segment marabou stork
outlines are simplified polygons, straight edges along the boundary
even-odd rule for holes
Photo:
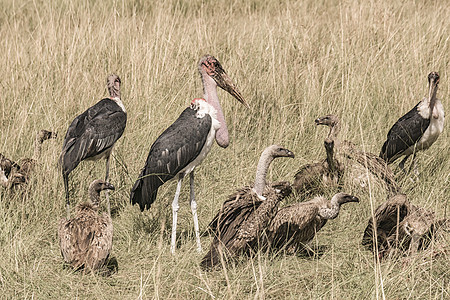
[[[439,74],[436,72],[432,72],[428,75],[429,89],[429,95],[421,101],[413,108],[396,122],[388,132],[387,138],[382,147],[380,157],[390,164],[400,157],[405,156],[398,166],[404,171],[404,165],[408,157],[413,153],[413,160],[411,166],[414,166],[415,173],[417,174],[417,168],[415,160],[417,151],[428,149],[436,140],[443,130],[444,124],[444,109],[440,100],[435,97],[438,89],[439,79]]]
[[[116,188],[111,184],[102,180],[94,180],[89,187],[90,202],[80,204],[76,206],[77,211],[76,215],[70,219],[61,219],[59,224],[58,231],[59,242],[61,251],[64,261],[76,270],[83,268],[90,271],[96,270],[103,266],[108,258],[112,247],[113,231],[113,226],[111,216],[105,213],[101,216],[97,213],[100,201],[100,192],[104,190],[113,190]]]
[[[229,197],[223,204],[221,209],[213,219],[209,225],[212,232],[215,236],[209,251],[202,260],[201,265],[204,268],[210,268],[216,266],[220,262],[221,256],[221,251],[233,257],[246,252],[257,247],[261,234],[276,213],[279,202],[291,193],[292,189],[289,183],[283,182],[272,184],[266,184],[266,175],[271,162],[278,157],[287,157],[294,158],[294,153],[282,147],[273,145],[266,148],[261,155],[258,163],[255,180],[253,187],[245,187],[240,189]]]
[[[332,197],[331,201],[322,196],[318,196],[309,201],[299,203],[289,206],[281,208],[273,218],[267,230],[267,235],[270,247],[273,249],[284,249],[290,254],[302,249],[304,245],[314,238],[315,234],[327,223],[327,220],[336,218],[339,213],[341,205],[350,202],[360,202],[357,197],[342,192],[336,194]]]
[[[105,181],[107,182],[109,178],[109,161],[112,150],[116,142],[122,135],[126,126],[127,114],[124,106],[120,98],[120,88],[121,80],[116,74],[108,75],[107,82],[110,98],[103,99],[75,118],[70,125],[67,131],[59,161],[61,165],[66,197],[67,215],[69,218],[70,212],[69,192],[68,181],[69,175],[78,165],[82,160],[97,160],[102,158],[106,158],[106,172]],[[108,191],[106,193],[108,214],[110,214],[110,208]]]
[[[149,208],[156,198],[158,189],[164,183],[174,178],[178,180],[174,199],[172,203],[173,219],[171,241],[171,254],[175,251],[178,202],[182,181],[185,176],[190,174],[190,203],[193,216],[198,251],[201,251],[198,222],[194,189],[194,168],[200,164],[209,152],[215,138],[219,146],[226,148],[230,142],[224,116],[217,93],[217,86],[225,90],[240,102],[248,107],[246,102],[216,58],[210,55],[206,55],[199,60],[198,69],[201,76],[203,85],[204,99],[194,99],[189,107],[184,110],[176,121],[159,136],[151,147],[145,165],[141,171],[139,177],[132,188],[130,198],[132,204],[139,204],[141,211]]]

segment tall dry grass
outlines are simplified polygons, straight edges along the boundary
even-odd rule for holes
[[[313,119],[332,112],[342,117],[343,136],[371,152],[378,153],[387,132],[393,123],[426,95],[426,76],[432,69],[441,73],[439,96],[449,112],[450,6],[447,1],[221,1],[212,0],[132,1],[20,1],[2,0],[0,7],[0,123],[1,129],[0,152],[13,159],[33,155],[33,134],[43,128],[57,131],[60,136],[44,145],[40,168],[27,193],[13,195],[0,191],[0,293],[2,298],[33,298],[166,299],[241,298],[312,299],[446,299],[450,297],[449,254],[433,259],[426,252],[409,259],[394,259],[378,263],[360,244],[362,232],[373,209],[385,199],[385,191],[374,185],[364,190],[349,185],[344,188],[361,198],[361,203],[344,208],[337,219],[327,224],[312,244],[327,247],[322,257],[305,258],[261,253],[253,259],[245,259],[225,270],[206,272],[199,269],[200,254],[196,253],[186,185],[182,190],[177,253],[169,255],[170,205],[175,187],[173,182],[162,187],[157,201],[149,211],[142,213],[128,203],[129,191],[144,162],[151,144],[164,129],[171,124],[194,97],[202,96],[196,63],[205,52],[215,55],[236,83],[251,107],[248,111],[223,91],[219,91],[231,134],[231,144],[226,150],[215,146],[195,174],[200,224],[202,232],[227,195],[239,187],[252,182],[258,157],[267,145],[278,143],[295,152],[296,161],[276,160],[269,173],[270,180],[291,180],[299,166],[322,158],[325,129],[315,127]],[[105,84],[106,76],[113,71],[122,77],[122,97],[128,112],[127,129],[115,148],[110,181],[118,188],[112,195],[114,218],[114,245],[112,254],[118,261],[119,271],[109,277],[82,275],[63,268],[56,235],[57,222],[64,214],[63,184],[56,165],[65,130],[73,118],[107,94]],[[444,133],[430,149],[418,156],[421,174],[418,183],[402,178],[401,185],[413,203],[436,211],[440,218],[448,211],[449,179],[449,135],[447,125]],[[87,197],[87,188],[92,179],[104,177],[104,163],[81,163],[71,177],[72,200],[81,201]],[[202,239],[204,248],[209,247],[209,238],[206,233]]]

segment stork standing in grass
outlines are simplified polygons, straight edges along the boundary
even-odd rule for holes
[[[62,172],[64,183],[68,218],[70,214],[70,208],[68,179],[69,175],[78,165],[82,160],[97,160],[102,158],[106,158],[106,172],[105,181],[108,182],[109,176],[109,161],[112,150],[116,142],[122,135],[126,126],[127,116],[125,108],[120,98],[120,88],[121,80],[116,74],[108,75],[107,82],[110,98],[103,99],[75,118],[70,125],[67,131],[59,161],[62,168]],[[110,214],[110,208],[108,191],[106,193],[108,214]]]
[[[381,149],[380,157],[390,164],[400,157],[405,156],[399,165],[401,169],[404,169],[404,165],[408,157],[413,153],[413,159],[412,166],[417,174],[417,168],[415,160],[417,151],[427,149],[437,140],[438,136],[442,133],[444,125],[444,109],[441,101],[436,98],[436,94],[438,89],[439,75],[437,72],[432,72],[428,75],[429,89],[428,97],[419,102],[416,106],[398,120],[392,127],[388,133],[387,138]]]
[[[204,95],[204,99],[194,99],[189,107],[184,110],[176,121],[162,133],[152,145],[145,165],[131,191],[130,199],[133,204],[139,204],[141,211],[148,209],[156,199],[158,188],[166,182],[174,178],[178,179],[176,191],[172,204],[173,219],[171,241],[171,252],[174,253],[175,249],[177,218],[177,214],[179,207],[178,202],[182,181],[185,176],[190,174],[190,203],[193,216],[198,251],[201,251],[198,222],[194,189],[194,168],[200,164],[209,152],[215,138],[219,146],[226,148],[229,143],[229,139],[227,127],[222,109],[220,105],[217,93],[217,86],[225,90],[240,102],[248,107],[244,99],[223,69],[218,60],[209,54],[200,59],[198,67],[202,79]]]

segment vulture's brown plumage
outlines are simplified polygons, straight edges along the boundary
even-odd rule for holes
[[[336,218],[339,214],[340,206],[345,203],[352,202],[359,202],[358,197],[343,193],[338,193],[332,197],[331,201],[322,196],[318,196],[311,200],[306,202],[302,202],[282,208],[278,211],[268,227],[267,234],[268,243],[271,249],[285,249],[287,253],[294,253],[302,249],[304,245],[314,238],[315,234],[326,224],[327,220]]]
[[[228,256],[233,257],[246,252],[257,247],[262,232],[266,227],[268,223],[276,212],[279,202],[286,196],[290,194],[291,188],[289,183],[283,182],[271,185],[266,185],[266,176],[268,168],[273,159],[277,157],[294,157],[294,154],[290,151],[277,145],[273,145],[266,148],[262,154],[258,164],[256,175],[255,183],[253,187],[245,187],[239,190],[228,198],[223,204],[221,209],[211,222],[210,227],[214,237],[209,251],[202,260],[201,265],[204,269],[216,266],[220,261],[222,253]]]
[[[114,186],[102,180],[94,180],[89,187],[90,202],[77,205],[76,215],[72,218],[68,220],[65,218],[61,219],[58,230],[59,241],[62,255],[65,262],[76,270],[83,268],[90,271],[96,270],[103,266],[108,258],[112,247],[113,227],[111,218],[106,212],[101,216],[97,213],[100,200],[100,192],[104,190],[114,190]]]
[[[385,185],[390,194],[394,195],[400,192],[400,188],[396,182],[393,173],[384,161],[378,156],[366,151],[361,150],[354,144],[347,140],[341,141],[338,136],[340,132],[340,121],[337,116],[331,114],[319,118],[314,121],[318,125],[325,125],[329,127],[329,132],[324,145],[333,141],[333,147],[331,152],[326,146],[327,154],[327,159],[319,163],[307,165],[301,168],[295,177],[293,185],[297,192],[309,194],[316,194],[324,192],[324,188],[342,185],[348,178],[355,184],[363,187],[367,186],[367,181],[370,180]],[[329,164],[330,161],[335,162],[333,166]]]
[[[45,130],[40,130],[36,135],[34,147],[34,153],[32,158],[24,158],[19,161],[20,171],[19,169],[20,174],[25,177],[25,182],[28,183],[32,174],[38,163],[40,158],[42,145],[44,141],[51,139],[56,139],[57,134],[53,132]]]
[[[377,208],[374,213],[374,217],[369,219],[368,224],[363,234],[362,245],[374,252],[376,251],[375,241],[378,247],[378,256],[382,258],[397,250],[403,251],[408,250],[408,253],[427,248],[435,232],[441,227],[448,226],[448,220],[436,220],[434,212],[425,209],[414,205],[409,202],[405,194],[397,194],[386,201]],[[373,225],[375,220],[376,227]]]
[[[7,158],[3,155],[0,152],[0,185],[6,188],[11,188],[19,184],[21,184],[25,182],[25,177],[21,174],[18,172],[20,168],[18,164],[11,160]]]

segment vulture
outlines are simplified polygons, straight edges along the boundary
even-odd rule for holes
[[[259,239],[263,231],[276,212],[279,202],[292,191],[289,183],[284,182],[271,185],[266,185],[266,175],[269,167],[274,158],[281,157],[287,157],[294,158],[294,154],[289,150],[277,145],[273,145],[266,148],[261,155],[257,168],[255,181],[253,187],[248,186],[240,189],[229,197],[223,204],[221,209],[211,222],[209,226],[214,236],[210,249],[201,262],[201,266],[206,269],[216,266],[220,263],[222,254],[233,257],[247,252],[258,247]]]
[[[5,187],[13,188],[19,185],[26,184],[29,182],[31,175],[36,165],[40,158],[41,149],[43,142],[49,139],[53,139],[57,137],[57,134],[53,132],[45,130],[40,130],[36,135],[34,146],[34,153],[32,158],[23,158],[17,163],[8,159],[1,154],[0,155],[0,184]]]
[[[25,182],[25,180],[23,176],[19,173],[17,171],[19,168],[18,164],[11,160],[7,158],[2,154],[0,152],[0,185],[6,188],[9,188],[21,183]]]
[[[341,205],[350,202],[360,202],[357,197],[341,192],[336,194],[329,200],[322,196],[317,196],[311,200],[306,202],[302,202],[281,208],[276,214],[271,221],[266,232],[267,234],[268,244],[271,249],[277,250],[282,249],[291,254],[303,249],[304,245],[313,239],[316,233],[326,224],[328,219],[334,219],[338,216]]]
[[[440,100],[436,98],[437,91],[440,78],[438,72],[432,72],[428,75],[429,91],[428,96],[421,101],[397,121],[388,132],[386,140],[383,145],[379,156],[390,165],[401,156],[405,156],[403,160],[400,162],[399,167],[404,171],[404,165],[409,156],[413,154],[412,166],[417,175],[416,157],[417,151],[428,149],[437,139],[442,132],[444,127],[444,119],[445,115],[443,106]]]
[[[57,134],[53,132],[45,130],[40,130],[36,136],[34,147],[34,153],[32,158],[24,158],[19,161],[20,170],[19,171],[25,178],[26,182],[28,183],[33,172],[40,158],[42,145],[44,141],[51,139],[57,139]]]
[[[344,171],[343,165],[336,159],[334,149],[335,141],[327,137],[324,142],[327,157],[321,162],[305,165],[301,167],[295,176],[293,186],[297,193],[314,194],[322,193],[326,187],[331,187],[338,186]]]
[[[325,125],[329,127],[329,131],[327,139],[334,141],[334,154],[335,168],[332,173],[330,171],[323,173],[331,175],[322,176],[322,186],[330,186],[333,184],[343,185],[347,178],[355,185],[363,187],[367,186],[368,176],[370,177],[370,181],[380,183],[385,186],[389,193],[392,195],[399,193],[400,189],[391,170],[380,157],[369,152],[360,150],[355,144],[347,140],[341,141],[338,136],[340,132],[340,119],[335,115],[331,114],[319,118],[314,121],[318,125]],[[294,185],[298,185],[301,181],[296,179]],[[327,164],[323,169],[329,168]],[[327,156],[329,151],[328,149]]]
[[[405,251],[413,253],[418,250],[427,248],[433,235],[439,228],[448,223],[447,220],[436,220],[434,212],[416,206],[410,203],[405,194],[397,194],[383,203],[375,210],[373,218],[369,219],[368,224],[364,232],[361,244],[374,253],[378,250],[377,255],[381,258],[385,257],[396,250]]]
[[[76,208],[76,214],[73,218],[69,219],[64,218],[60,220],[58,231],[59,241],[62,256],[66,264],[70,265],[73,269],[78,270],[84,268],[84,270],[93,271],[97,270],[104,265],[110,254],[112,246],[113,232],[113,227],[112,220],[109,214],[98,215],[98,210],[100,202],[100,192],[104,190],[115,190],[114,186],[106,181],[97,179],[90,184],[89,189],[90,202],[79,204]]]

